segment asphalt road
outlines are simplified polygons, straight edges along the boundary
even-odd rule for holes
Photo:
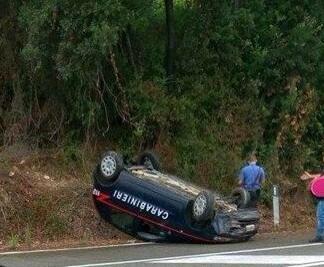
[[[206,245],[200,244],[154,244],[150,243],[130,245],[101,247],[97,248],[82,248],[44,251],[22,252],[9,252],[0,253],[0,265],[7,267],[98,267],[102,267],[114,265],[131,266],[180,266],[184,264],[192,266],[202,265],[205,266],[223,266],[227,267],[234,266],[267,266],[284,266],[297,267],[324,266],[324,244],[320,243],[309,244],[307,241],[311,236],[308,234],[292,234],[284,236],[265,236],[257,237],[250,241],[243,243]]]

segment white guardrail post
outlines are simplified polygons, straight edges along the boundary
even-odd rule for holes
[[[279,189],[278,185],[273,185],[273,214],[274,226],[279,226],[280,220],[279,202]]]

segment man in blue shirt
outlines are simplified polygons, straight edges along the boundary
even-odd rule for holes
[[[239,179],[239,185],[245,189],[250,193],[251,200],[250,201],[250,207],[256,207],[258,201],[260,197],[261,189],[261,187],[265,179],[265,174],[264,169],[260,166],[257,165],[257,158],[255,154],[253,153],[250,157],[248,163],[249,164],[245,166],[240,170]]]

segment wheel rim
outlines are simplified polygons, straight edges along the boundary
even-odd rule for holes
[[[108,177],[113,175],[113,174],[116,170],[116,162],[115,158],[111,155],[108,155],[104,157],[101,162],[101,170],[104,175]]]
[[[206,208],[207,204],[207,200],[206,199],[203,195],[199,195],[196,199],[194,203],[193,210],[195,216],[197,217],[201,216],[204,212]]]
[[[152,161],[147,157],[145,157],[144,160],[144,166],[150,169],[154,169]]]

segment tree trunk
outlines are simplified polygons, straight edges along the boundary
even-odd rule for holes
[[[173,4],[173,0],[165,0],[166,22],[167,34],[166,55],[166,74],[167,86],[169,90],[172,90],[174,86],[175,78],[174,68],[175,48],[175,38],[174,21]]]
[[[235,9],[241,8],[240,7],[240,0],[234,0],[234,5]]]

